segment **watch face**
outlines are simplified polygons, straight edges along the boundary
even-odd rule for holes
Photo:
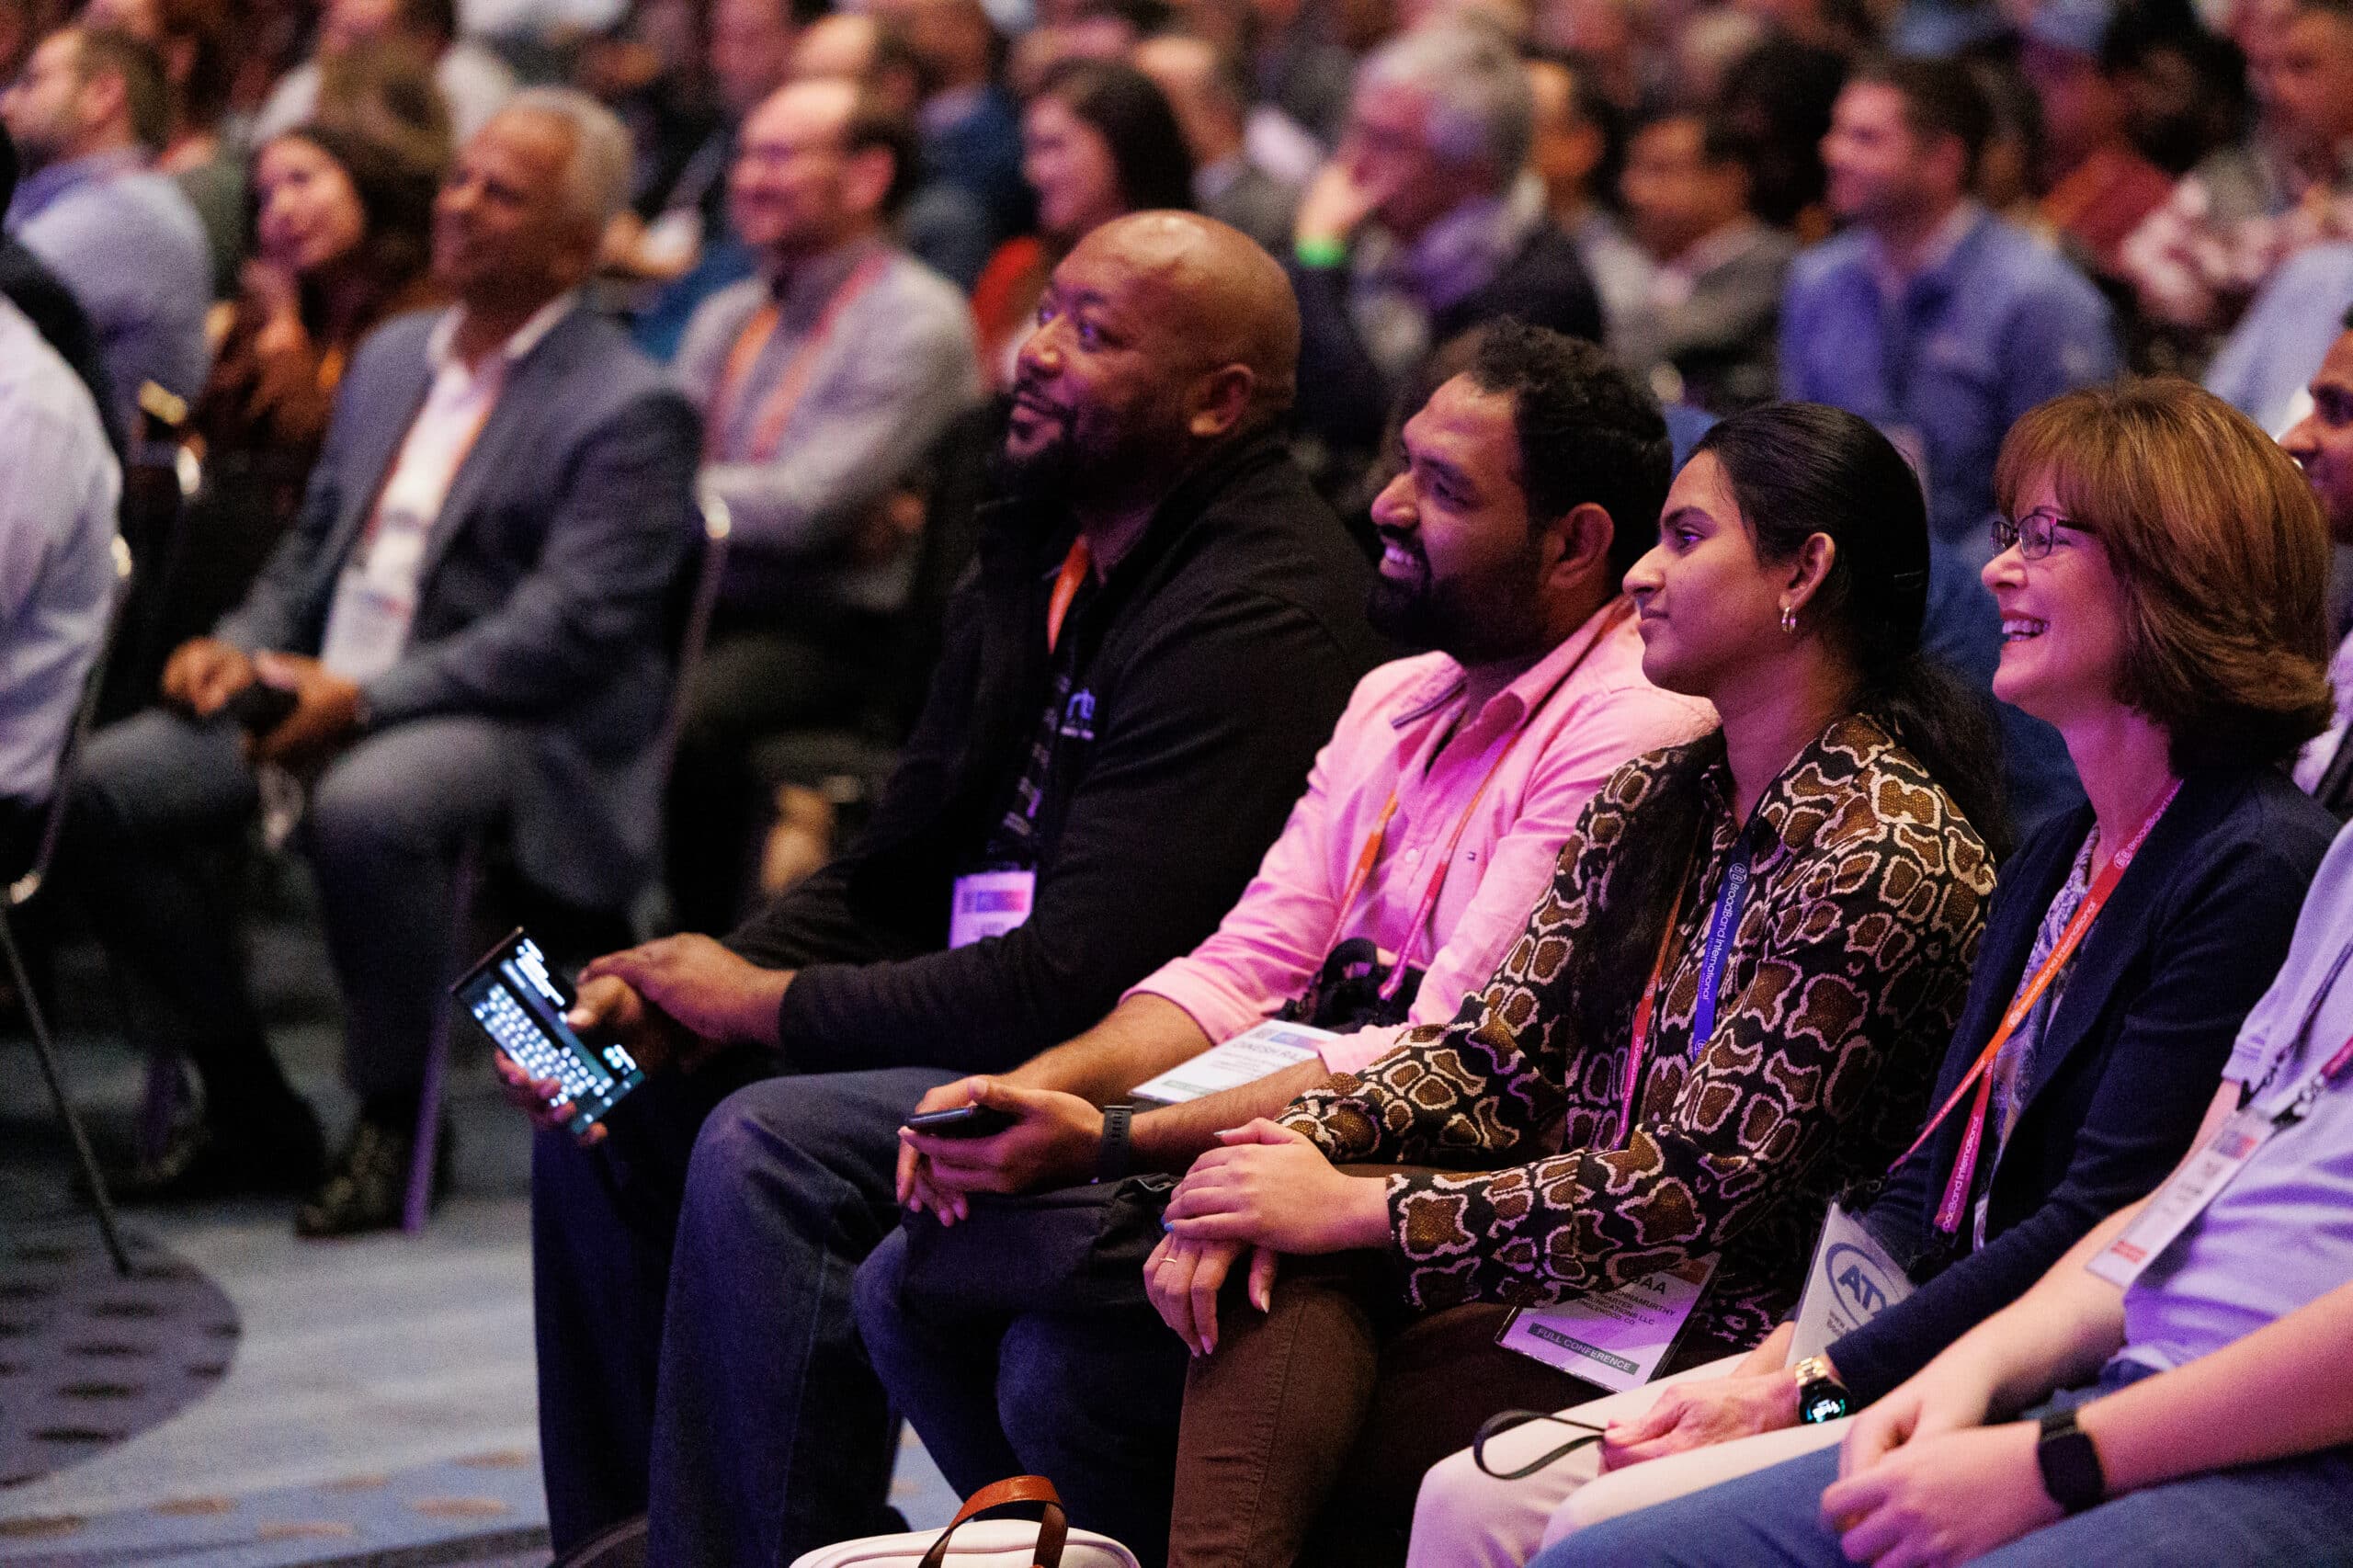
[[[1849,1399],[1844,1392],[1833,1388],[1818,1388],[1812,1390],[1801,1390],[1801,1424],[1816,1424],[1843,1417],[1849,1413]]]

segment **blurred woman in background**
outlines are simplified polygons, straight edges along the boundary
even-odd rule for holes
[[[1134,68],[1116,62],[1073,59],[1051,70],[1024,110],[1024,176],[1036,195],[1038,233],[1007,242],[993,256],[973,290],[972,302],[983,367],[1000,391],[1009,383],[1015,356],[1029,332],[1047,276],[1081,237],[1104,222],[1132,211],[1191,207],[1193,167],[1173,112],[1159,88]]]

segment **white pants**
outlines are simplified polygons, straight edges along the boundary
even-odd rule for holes
[[[1545,1546],[1587,1525],[1690,1493],[1838,1442],[1848,1426],[1844,1420],[1777,1431],[1665,1457],[1602,1475],[1598,1444],[1587,1445],[1520,1481],[1499,1481],[1478,1470],[1468,1449],[1452,1454],[1427,1471],[1416,1502],[1406,1568],[1519,1568]],[[1572,1419],[1597,1426],[1640,1417],[1668,1384],[1726,1377],[1745,1358],[1736,1355],[1560,1413]],[[1517,1468],[1576,1435],[1555,1423],[1531,1422],[1491,1438],[1484,1449],[1490,1463],[1501,1471]]]

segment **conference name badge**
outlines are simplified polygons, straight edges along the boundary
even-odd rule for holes
[[[1828,1209],[1800,1301],[1789,1365],[1824,1353],[1830,1345],[1909,1296],[1915,1288],[1909,1277],[1860,1221],[1834,1201]]]
[[[2272,1116],[2244,1109],[2228,1118],[2209,1141],[2189,1158],[2153,1194],[2136,1218],[2085,1267],[2097,1277],[2125,1289],[2205,1210],[2278,1129]]]
[[[1625,1392],[1651,1381],[1672,1351],[1712,1277],[1718,1258],[1710,1255],[1648,1276],[1608,1292],[1580,1297],[1551,1307],[1517,1309],[1496,1338],[1498,1345],[1613,1392]]]
[[[1029,916],[1034,903],[1036,873],[1029,869],[972,873],[954,880],[948,947],[957,949],[988,937],[1002,936],[1022,926]]]

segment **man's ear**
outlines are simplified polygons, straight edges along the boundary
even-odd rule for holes
[[[1597,503],[1581,503],[1543,528],[1543,584],[1548,588],[1567,588],[1596,571],[1606,572],[1608,555],[1614,540],[1614,524],[1608,512]]]
[[[843,177],[846,206],[862,213],[880,212],[895,176],[895,161],[887,147],[868,147],[850,155],[845,162]]]
[[[1200,376],[1195,384],[1187,432],[1197,439],[1210,440],[1224,437],[1240,425],[1250,409],[1256,392],[1256,374],[1249,366],[1238,362],[1223,365]]]
[[[127,114],[128,87],[119,73],[98,71],[91,74],[82,82],[75,94],[76,107],[81,112],[85,125],[100,124]]]

